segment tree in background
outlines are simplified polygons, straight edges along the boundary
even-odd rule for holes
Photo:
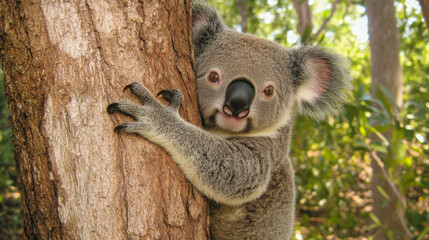
[[[371,85],[371,94],[373,98],[381,100],[377,92],[380,91],[380,86],[386,88],[392,95],[390,105],[400,108],[403,102],[403,87],[402,72],[399,59],[399,36],[396,24],[395,9],[393,0],[366,0],[366,11],[368,16],[369,36],[369,40],[371,52],[371,60],[372,64],[371,71],[372,80]],[[371,182],[372,200],[372,211],[381,223],[380,228],[377,228],[375,239],[392,239],[405,240],[411,237],[405,218],[406,203],[402,192],[392,180],[401,178],[401,168],[398,164],[389,175],[389,169],[385,166],[387,161],[393,161],[396,157],[397,151],[392,145],[389,149],[389,154],[384,157],[384,162],[374,151],[372,154],[372,178]],[[396,107],[392,107],[392,119],[399,119],[399,111]],[[393,129],[389,129],[384,134],[385,138],[390,139],[393,137]]]
[[[17,187],[17,179],[13,157],[13,149],[11,139],[11,127],[10,125],[11,117],[9,112],[4,94],[3,85],[4,73],[0,67],[0,237],[4,239],[15,239],[22,235],[21,225],[21,205],[19,199],[19,195]]]
[[[427,97],[429,68],[429,48],[427,44],[428,34],[417,1],[397,0],[395,4],[397,15],[397,29],[400,33],[400,62],[403,67],[405,84],[404,93],[404,103],[397,116],[390,116],[389,111],[394,110],[394,105],[389,104],[389,90],[382,88],[375,99],[371,95],[371,66],[369,46],[365,36],[367,29],[360,26],[366,25],[366,12],[362,1],[344,1],[332,0],[314,1],[310,6],[313,30],[306,35],[298,34],[299,14],[294,7],[293,0],[264,0],[260,1],[244,1],[248,19],[248,32],[276,41],[286,46],[292,46],[301,42],[314,42],[339,52],[350,60],[352,73],[355,79],[355,89],[349,103],[345,108],[342,114],[319,123],[301,117],[296,123],[291,152],[296,171],[297,188],[299,199],[295,236],[299,239],[362,239],[362,236],[371,236],[374,229],[388,230],[372,212],[371,183],[371,162],[374,151],[379,158],[393,149],[398,150],[389,154],[395,157],[393,163],[386,164],[386,173],[397,186],[397,190],[407,197],[405,218],[414,237],[421,239],[429,232],[427,203],[429,205],[429,161],[429,147],[427,143],[429,119],[429,101]],[[240,25],[240,16],[232,0],[222,2],[214,1],[229,26],[234,27]],[[395,133],[390,140],[381,134],[389,128],[393,128]],[[400,179],[392,176],[393,166],[401,166]],[[382,207],[390,201],[383,196]],[[372,138],[374,133],[381,137],[378,141]],[[375,101],[383,109],[378,109],[373,106]],[[377,191],[385,193],[383,187],[379,187]],[[307,137],[311,131],[311,138]],[[301,3],[306,1],[295,1]]]
[[[162,149],[136,136],[114,134],[113,127],[124,120],[119,116],[110,116],[106,110],[108,104],[121,97],[123,86],[135,81],[144,82],[154,93],[166,88],[180,88],[185,94],[184,106],[181,110],[182,116],[195,124],[199,123],[192,62],[190,34],[191,20],[190,1],[145,1],[137,3],[121,3],[114,1],[51,1],[47,3],[39,1],[7,1],[0,1],[0,56],[6,76],[5,91],[11,112],[16,165],[22,196],[25,235],[30,239],[207,239],[208,235],[208,211],[204,198],[192,187]]]

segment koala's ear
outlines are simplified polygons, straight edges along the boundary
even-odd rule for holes
[[[348,61],[342,57],[324,50],[322,48],[314,46],[303,46],[293,49],[289,53],[289,68],[290,68],[296,93],[299,111],[302,114],[308,115],[313,118],[318,119],[323,119],[326,115],[334,112],[341,107],[346,98],[351,87],[351,78],[349,72]]]
[[[217,12],[213,7],[202,1],[193,1],[192,10],[192,40],[194,51],[195,56],[197,56],[204,52],[205,47],[209,44],[224,27],[224,25]]]

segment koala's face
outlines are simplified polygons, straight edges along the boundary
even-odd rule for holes
[[[193,26],[192,41],[194,50],[199,107],[206,128],[228,132],[239,133],[269,134],[274,133],[281,127],[289,123],[296,113],[305,114],[317,119],[321,119],[328,113],[334,112],[342,103],[351,84],[348,68],[344,66],[345,61],[339,56],[328,52],[319,47],[313,46],[305,46],[287,49],[276,43],[247,34],[240,33],[226,27],[218,16],[215,10],[207,5],[196,2],[193,6]]]
[[[294,95],[291,72],[287,70],[285,61],[288,57],[281,45],[246,34],[239,33],[226,28],[216,39],[209,43],[203,53],[195,57],[199,105],[205,127],[211,129],[215,129],[232,132],[263,132],[275,130],[286,123],[291,117],[294,103]]]

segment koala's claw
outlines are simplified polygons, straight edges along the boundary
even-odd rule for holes
[[[110,114],[112,114],[116,112],[120,112],[119,104],[117,103],[114,103],[110,104],[107,108],[107,112]]]
[[[179,108],[184,98],[184,97],[180,90],[176,89],[167,89],[160,91],[157,95],[157,97],[161,95],[165,100],[169,102],[171,107],[175,109]]]
[[[122,132],[129,133],[141,134],[142,135],[146,132],[150,131],[150,129],[154,129],[150,126],[143,122],[126,122],[122,124],[115,127],[114,129],[115,133],[116,133],[118,134]]]
[[[129,116],[133,118],[133,119],[137,119],[140,117],[145,115],[144,112],[143,107],[136,104],[132,102],[126,101],[121,101],[114,103],[110,104],[107,108],[107,112],[110,114],[117,113],[121,113]]]
[[[157,97],[161,95],[165,100],[170,102],[172,100],[173,94],[171,90],[166,89],[161,91],[156,95]]]
[[[138,84],[135,82],[133,83],[132,83],[128,85],[125,86],[123,90],[123,92],[124,92],[129,89],[131,89],[133,84]]]
[[[118,134],[124,129],[127,128],[123,125],[119,125],[114,128],[114,132]]]
[[[128,89],[135,95],[144,103],[152,103],[156,102],[156,100],[150,91],[147,89],[142,85],[136,82],[135,82],[125,86],[124,91],[125,91]]]

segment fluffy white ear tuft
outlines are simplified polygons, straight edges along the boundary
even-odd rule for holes
[[[351,78],[349,72],[348,61],[339,55],[331,53],[319,47],[306,45],[289,50],[288,67],[294,78],[293,82],[296,92],[298,108],[299,113],[310,116],[315,119],[323,119],[326,115],[335,113],[341,106],[344,102],[351,87]]]
[[[308,74],[308,78],[298,87],[297,92],[297,98],[300,103],[305,102],[311,103],[316,101],[326,90],[329,86],[332,73],[332,69],[329,65],[328,60],[324,59],[317,59],[311,58],[306,60],[304,64],[305,66],[305,70]]]

